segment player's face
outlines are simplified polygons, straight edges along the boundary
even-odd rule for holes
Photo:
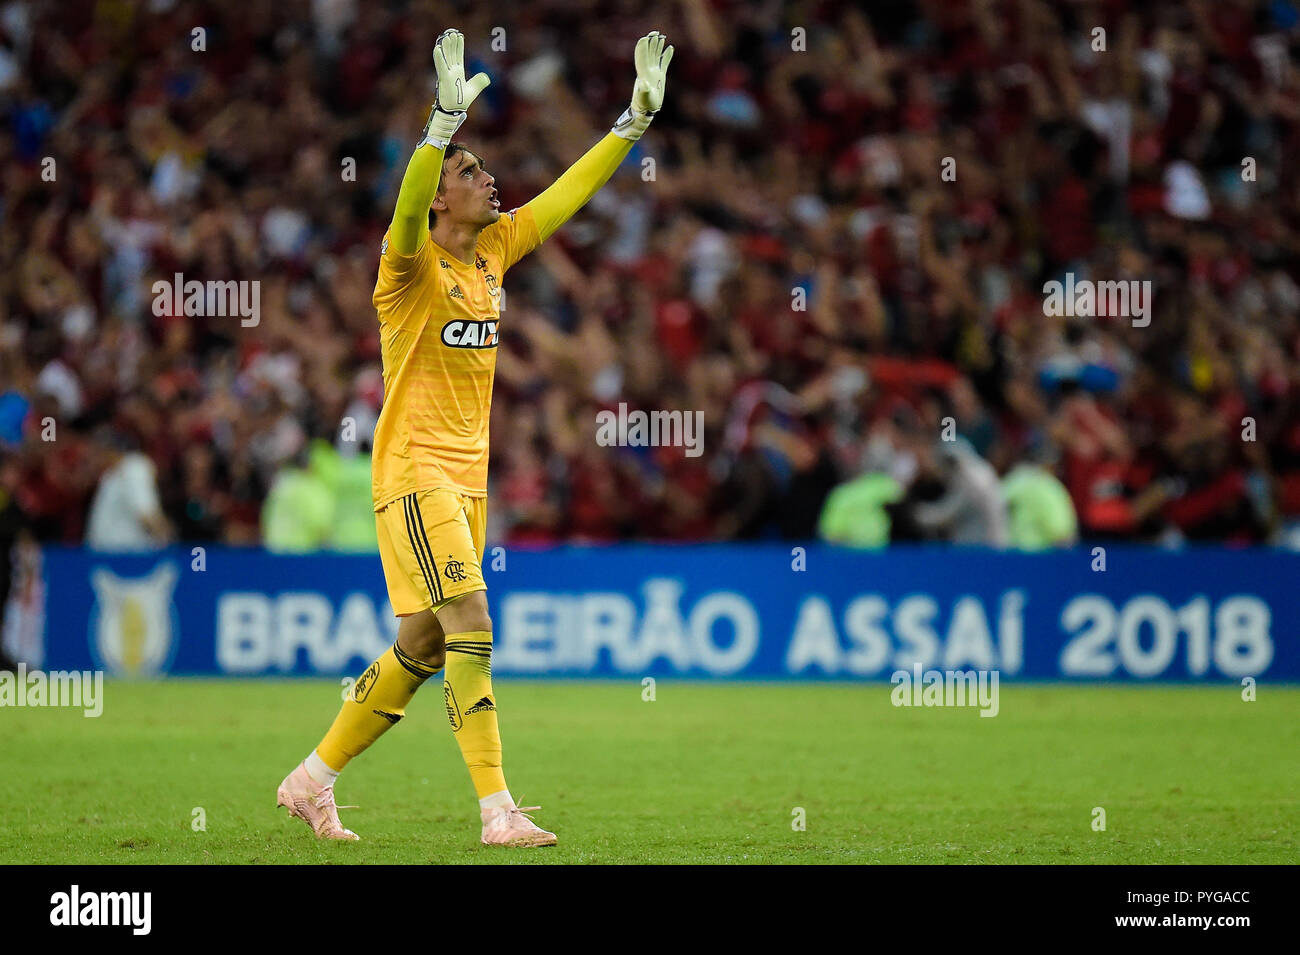
[[[494,223],[500,216],[495,179],[483,167],[481,160],[465,149],[444,163],[442,177],[442,187],[435,202],[435,210],[440,216],[444,211],[438,203],[445,204],[445,211],[453,220],[476,226],[483,227]]]

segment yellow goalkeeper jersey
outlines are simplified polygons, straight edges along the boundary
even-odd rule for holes
[[[460,262],[433,241],[431,232],[413,255],[402,255],[384,237],[373,303],[379,316],[385,397],[374,438],[373,476],[375,512],[411,492],[444,488],[472,497],[486,496],[489,416],[501,314],[501,282],[507,270],[562,226],[609,179],[633,145],[612,132],[600,140],[549,187],[522,207],[500,217],[479,234],[474,262]],[[435,189],[444,151],[425,146],[426,155],[419,148],[411,164],[424,163],[431,193]]]
[[[448,488],[470,496],[486,496],[489,440],[489,416],[501,316],[501,282],[507,270],[536,247],[542,239],[532,211],[526,206],[502,216],[480,234],[474,262],[460,262],[429,237],[412,256],[400,255],[384,237],[373,301],[380,323],[385,401],[375,430],[373,460],[374,510],[419,489]]]

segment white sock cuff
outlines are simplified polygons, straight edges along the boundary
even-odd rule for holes
[[[508,790],[504,790],[479,799],[480,809],[503,808],[513,808],[515,804]]]
[[[332,769],[320,758],[316,750],[313,750],[309,756],[303,762],[308,773],[315,781],[323,786],[332,786],[340,773],[340,771]]]

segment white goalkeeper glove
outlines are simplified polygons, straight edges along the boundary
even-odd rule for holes
[[[441,34],[436,42],[433,54],[436,76],[436,99],[424,131],[424,137],[420,145],[428,144],[440,149],[445,149],[465,119],[467,110],[475,99],[490,83],[489,76],[480,72],[467,81],[465,77],[464,58],[464,37],[458,30],[448,29]]]
[[[611,131],[615,134],[632,142],[639,139],[663,104],[666,72],[674,51],[672,46],[665,47],[666,37],[655,30],[638,40],[635,50],[635,61],[637,77],[631,102]]]

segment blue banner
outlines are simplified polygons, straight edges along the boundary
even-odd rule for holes
[[[629,545],[602,548],[490,551],[485,568],[495,632],[494,673],[530,676],[886,680],[898,669],[997,670],[1002,680],[1239,681],[1247,677],[1300,681],[1298,554],[1269,550],[1190,549],[1176,552],[1119,546],[1033,555],[971,549],[899,548],[869,553],[817,546]],[[377,556],[278,556],[259,551],[212,547],[119,557],[51,547],[43,553],[45,669],[102,668],[115,675],[356,675],[393,641],[396,630]]]

